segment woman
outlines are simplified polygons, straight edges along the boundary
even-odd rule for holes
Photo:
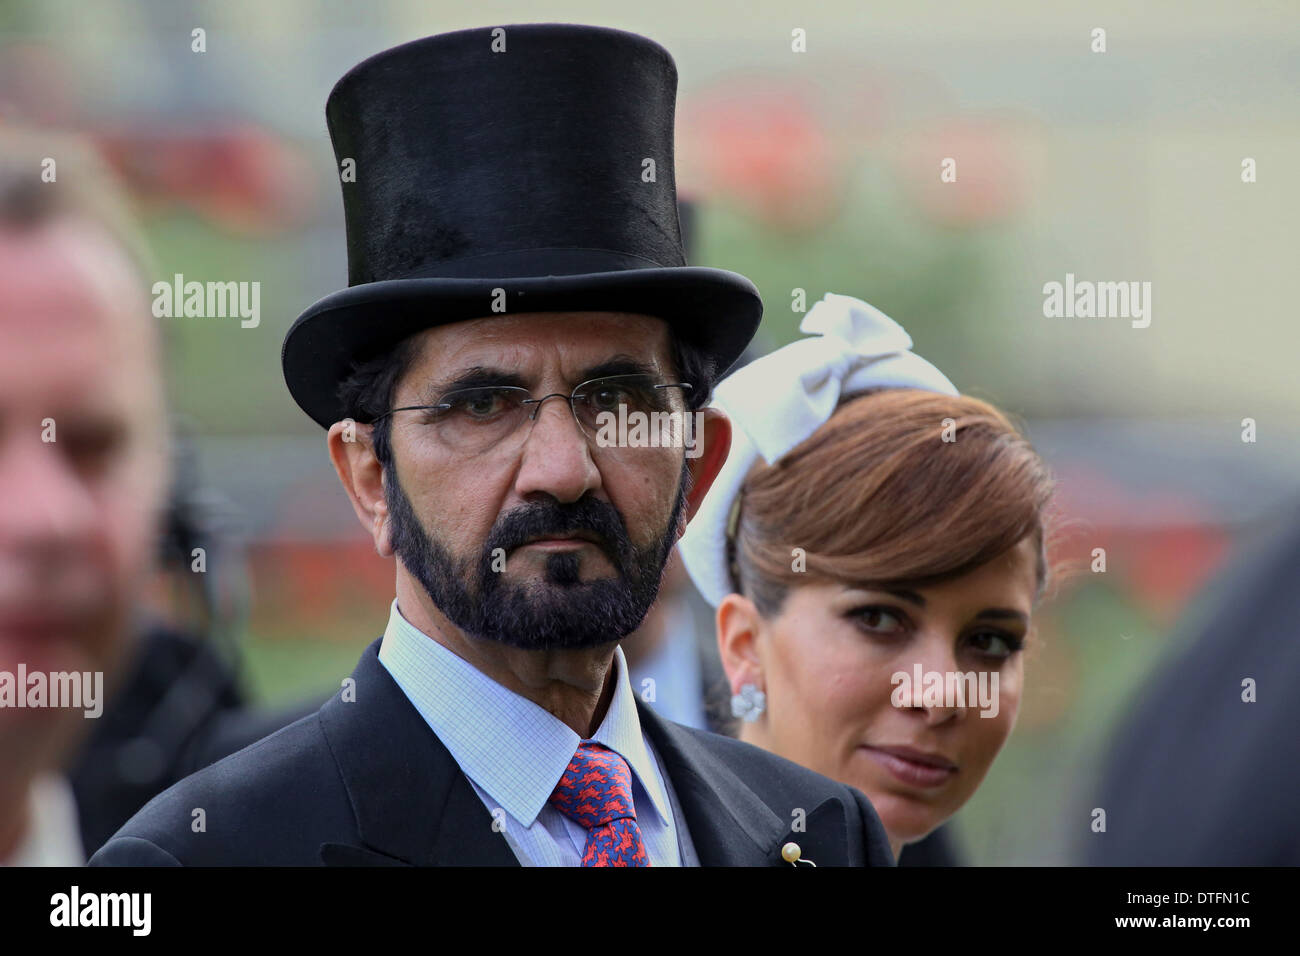
[[[1041,460],[1003,414],[985,402],[961,395],[937,369],[910,351],[911,340],[899,325],[859,299],[829,294],[804,317],[803,332],[820,332],[750,364],[719,385],[716,398],[734,422],[733,446],[728,462],[680,544],[685,565],[702,593],[716,608],[717,639],[742,739],[863,790],[881,818],[896,856],[953,815],[974,793],[1013,728],[1022,691],[1024,650],[1030,638],[1033,609],[1048,581],[1044,539],[1053,481]]]

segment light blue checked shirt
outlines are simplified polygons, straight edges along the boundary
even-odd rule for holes
[[[505,810],[503,836],[523,866],[579,866],[588,831],[549,805],[548,800],[582,739],[573,729],[536,704],[502,686],[409,623],[393,602],[378,658],[453,757],[488,810]],[[604,719],[591,739],[622,755],[631,768],[637,822],[652,866],[699,866],[680,807],[649,740],[641,729],[623,651],[616,647],[614,658],[617,684]]]

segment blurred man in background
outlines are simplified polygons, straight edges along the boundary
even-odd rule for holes
[[[1116,728],[1085,811],[1091,824],[1077,848],[1084,864],[1098,866],[1300,866],[1300,732],[1300,642],[1295,639],[1300,613],[1300,498],[1247,533],[1235,559],[1228,563],[1182,620],[1173,652],[1145,682]],[[1097,826],[1098,809],[1105,812],[1105,829]]]
[[[97,672],[106,691],[115,686],[128,650],[135,601],[151,565],[167,484],[167,450],[157,331],[149,320],[149,303],[125,247],[90,210],[106,208],[107,195],[93,196],[77,178],[71,153],[51,143],[47,156],[6,143],[0,185],[0,672]],[[0,708],[0,859],[19,865],[84,863],[75,799],[62,770],[91,724],[80,708],[25,708]]]
[[[111,182],[86,146],[65,137],[0,128],[0,863],[11,865],[79,865],[140,805],[177,778],[273,730],[291,718],[245,713],[234,673],[210,648],[146,616],[143,609],[167,509],[170,464],[160,333],[147,294],[150,266]],[[93,706],[54,706],[52,674],[88,674],[82,691],[97,696]],[[33,673],[48,686],[43,698],[28,694]]]
[[[711,636],[707,606],[701,606],[674,550],[669,557],[659,595],[640,627],[622,642],[633,690],[648,704],[667,719],[700,729],[722,733],[726,730],[709,708],[709,690],[722,678],[715,648],[706,644],[704,638]]]

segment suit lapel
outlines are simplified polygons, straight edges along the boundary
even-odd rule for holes
[[[778,843],[778,849],[788,843],[794,843],[800,848],[799,867],[809,862],[819,866],[850,866],[848,858],[848,836],[845,821],[845,808],[838,799],[830,798],[809,811],[804,819],[795,822]],[[782,865],[792,865],[782,859]]]
[[[378,660],[379,639],[366,648],[354,672],[355,701],[345,701],[338,693],[320,709],[321,724],[354,809],[362,848],[343,844],[322,844],[321,857],[326,864],[352,865],[481,866],[517,866],[519,862],[501,834],[492,828],[492,818],[453,758]]]
[[[730,769],[696,741],[687,731],[659,717],[638,699],[637,706],[642,728],[650,737],[660,757],[682,809],[689,834],[702,866],[771,866],[771,850],[784,831],[784,823]]]
[[[795,816],[793,806],[789,819],[780,817],[708,747],[692,731],[661,718],[638,699],[638,714],[664,765],[683,812],[690,837],[702,866],[791,866],[781,855],[781,848],[790,841],[799,844],[802,859],[824,866],[843,866],[849,863],[845,808],[837,798],[829,798],[806,810],[806,817]],[[771,768],[755,761],[752,768],[755,774],[771,773]]]

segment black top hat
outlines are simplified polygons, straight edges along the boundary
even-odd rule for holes
[[[655,315],[668,321],[675,333],[713,357],[721,374],[740,355],[759,325],[763,305],[752,282],[733,272],[685,265],[677,204],[674,168],[675,63],[663,47],[637,34],[606,28],[564,24],[529,24],[458,31],[420,39],[377,54],[345,73],[328,96],[326,118],[338,162],[355,161],[355,180],[342,185],[348,246],[349,287],[317,301],[298,318],[285,338],[281,359],[286,381],[299,406],[325,428],[345,416],[336,390],[354,363],[375,357],[421,328],[494,314],[494,289],[503,289],[506,312],[619,311]]]

